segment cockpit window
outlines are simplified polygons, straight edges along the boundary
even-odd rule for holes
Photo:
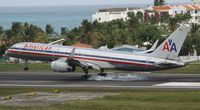
[[[16,47],[16,44],[15,44],[11,46],[10,49],[12,49]]]

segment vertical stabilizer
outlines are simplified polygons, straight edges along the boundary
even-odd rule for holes
[[[177,59],[177,58],[179,54],[183,44],[189,31],[190,31],[190,26],[185,24],[181,25],[180,27],[176,29],[176,31],[171,34],[156,50],[151,53],[151,56],[160,58],[169,59]]]

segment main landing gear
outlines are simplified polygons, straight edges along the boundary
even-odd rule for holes
[[[101,76],[106,77],[107,75],[107,73],[104,73],[104,69],[101,69],[101,72],[97,74],[99,75],[97,76]]]
[[[28,71],[29,69],[28,64],[28,60],[25,60],[24,67],[24,71]]]
[[[83,68],[83,72],[84,70],[85,75],[82,76],[82,80],[86,80],[90,77],[92,76],[88,74],[88,68]],[[96,75],[106,77],[107,75],[107,73],[104,73],[104,69],[101,69],[101,72]]]
[[[84,67],[86,68],[83,68],[83,70],[85,74],[85,75],[82,76],[82,80],[86,80],[90,77],[92,76],[88,74],[88,68]]]

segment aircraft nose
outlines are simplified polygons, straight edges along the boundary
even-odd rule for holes
[[[5,53],[6,57],[8,54],[8,50],[6,50]]]
[[[8,51],[6,50],[4,55],[2,56],[4,57],[8,57]]]
[[[6,57],[9,57],[9,50],[8,48],[5,52],[6,53],[2,56]]]

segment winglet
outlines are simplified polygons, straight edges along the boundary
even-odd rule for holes
[[[75,54],[75,49],[77,48],[74,47],[71,52],[69,56],[69,58],[73,57]]]
[[[152,51],[156,49],[157,45],[158,45],[159,39],[157,39],[155,43],[153,45],[149,50],[153,50]]]
[[[66,39],[61,38],[63,39],[60,39],[56,41],[55,41],[47,44],[52,45],[56,45],[54,44],[62,45],[65,40]]]

